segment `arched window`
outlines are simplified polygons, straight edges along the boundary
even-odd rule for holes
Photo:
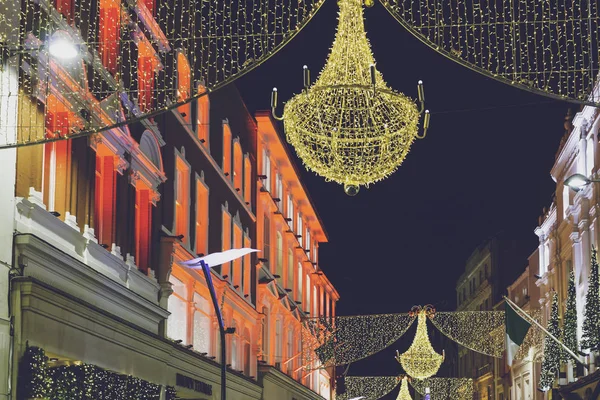
[[[230,128],[228,124],[224,122],[223,127],[223,162],[222,167],[223,173],[231,179],[231,172],[232,162],[231,158],[232,146],[232,136]]]
[[[242,151],[241,146],[238,140],[235,140],[233,147],[233,164],[234,162],[233,179],[234,187],[242,196],[243,184],[243,155]]]
[[[196,133],[198,138],[203,145],[207,148],[209,148],[209,131],[210,117],[209,98],[207,94],[205,94],[197,99],[196,112]],[[206,93],[206,88],[200,84],[198,87],[198,94]]]
[[[180,51],[177,55],[177,102],[180,103],[190,98],[191,94],[191,72],[189,63],[184,53]],[[187,124],[191,124],[191,104],[189,103],[178,107],[178,110],[181,115]]]

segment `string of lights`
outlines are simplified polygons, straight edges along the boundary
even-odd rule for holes
[[[397,376],[346,376],[344,380],[346,391],[343,393],[336,395],[336,400],[347,400],[356,398],[360,398],[364,396],[364,400],[377,400],[385,396],[393,391],[397,387],[400,380]]]
[[[478,0],[423,0],[418,2],[406,0],[380,0],[385,8],[408,30],[430,47],[451,59],[471,69],[508,84],[555,98],[586,104],[597,105],[600,100],[599,93],[591,93],[598,73],[599,63],[598,51],[600,44],[598,2],[589,0],[506,0],[500,1]]]
[[[348,364],[370,356],[386,348],[398,340],[409,329],[416,317],[408,313],[403,314],[392,314],[307,318],[304,322],[304,327],[302,335],[302,363],[306,369],[321,368]]]
[[[310,75],[306,67],[304,80],[305,90],[288,101],[284,106],[283,117],[287,139],[307,168],[326,179],[343,185],[347,194],[355,195],[361,186],[365,186],[384,179],[395,171],[407,155],[414,140],[418,135],[419,114],[424,112],[424,94],[422,85],[419,86],[420,112],[414,102],[404,95],[391,90],[384,81],[382,75],[375,67],[375,62],[365,31],[363,17],[363,0],[339,0],[338,4],[340,8],[336,36],[325,66],[314,84],[310,86]],[[276,91],[272,103],[274,113],[277,105]],[[428,114],[425,114],[424,131],[428,125]]]
[[[409,381],[411,385],[420,395],[425,395],[425,388],[430,388],[430,400],[444,400],[448,399],[457,400],[469,400],[473,399],[473,394],[474,388],[472,379],[464,378],[448,378],[433,377],[422,380],[414,379]]]
[[[324,0],[249,1],[241,0],[199,1],[185,0],[162,1],[154,0],[100,0],[95,2],[80,0],[57,2],[28,0],[21,2],[0,0],[4,12],[0,16],[0,73],[3,78],[0,87],[0,148],[41,143],[102,132],[170,110],[176,110],[186,123],[193,127],[191,102],[200,97],[229,83],[264,62],[293,38],[317,12]],[[152,124],[151,118],[143,123]]]

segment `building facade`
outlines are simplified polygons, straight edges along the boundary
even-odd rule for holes
[[[506,372],[501,376],[497,376],[507,390],[504,399],[522,400],[543,399],[543,393],[537,390],[541,368],[541,363],[543,348],[541,342],[531,346],[526,343],[519,351],[509,370],[506,365],[505,359],[498,360],[498,369]],[[529,263],[525,270],[508,288],[507,297],[530,315],[541,321],[541,315],[539,299],[539,289],[536,284],[537,279],[534,273],[537,269],[539,257],[537,249],[529,258]]]
[[[578,335],[578,341],[581,340],[585,299],[588,288],[592,248],[598,248],[600,223],[598,219],[599,201],[597,184],[591,184],[576,192],[563,184],[573,174],[578,173],[590,178],[597,178],[600,162],[598,154],[598,131],[600,122],[597,109],[586,106],[573,116],[570,111],[565,117],[564,127],[565,132],[560,144],[551,173],[552,179],[557,183],[552,204],[546,208],[535,231],[539,239],[538,256],[538,268],[535,274],[540,293],[540,305],[544,322],[549,318],[552,294],[556,290],[559,300],[559,313],[562,320],[565,311],[569,276],[572,270],[575,277]],[[579,368],[574,378],[578,382],[567,382],[568,376],[563,368],[561,375],[561,396],[584,396],[575,398],[585,398],[585,390],[593,392],[598,382],[597,372],[581,378],[586,372]],[[593,351],[587,358],[591,366],[590,372],[595,371],[597,364],[597,355]],[[596,85],[594,92],[600,90]]]
[[[500,234],[485,242],[472,252],[466,263],[465,271],[460,277],[456,284],[457,298],[457,311],[492,311],[496,309],[505,292],[507,272],[515,262],[515,242]],[[458,377],[474,379],[474,395],[477,399],[488,400],[499,398],[499,394],[505,392],[496,378],[501,375],[500,366],[493,357],[478,353],[459,346],[458,355]]]
[[[151,387],[160,398],[219,399],[221,362],[227,364],[227,393],[230,400],[332,399],[332,372],[302,363],[302,321],[310,316],[333,316],[339,295],[318,265],[319,244],[328,241],[324,228],[273,120],[265,113],[250,115],[235,87],[229,86],[162,114],[92,136],[50,142],[42,145],[0,150],[3,190],[0,196],[0,295],[10,301],[0,303],[0,399],[21,398],[28,389],[23,370],[25,356],[34,348],[44,349],[48,370],[63,380],[71,367],[83,372],[89,366],[132,387]],[[36,109],[45,122],[41,135],[55,139],[73,134],[88,122],[73,98],[60,95],[62,86],[76,84],[99,118],[115,123],[127,108],[136,113],[150,108],[165,73],[175,76],[179,101],[206,90],[200,82],[192,82],[185,49],[168,50],[154,40],[160,29],[150,18],[155,11],[153,2],[137,2],[134,8],[108,1],[100,1],[98,13],[87,16],[98,19],[98,35],[115,35],[109,14],[129,15],[127,28],[140,36],[129,54],[137,58],[132,79],[139,88],[136,98],[118,97],[101,98],[86,87],[86,58],[71,66],[54,62],[36,99],[20,93],[1,106],[14,111],[16,121]],[[262,251],[212,269],[212,276],[227,328],[226,360],[221,360],[218,325],[204,276],[178,263],[201,255],[244,246]],[[2,85],[18,90],[23,81],[42,86],[38,70],[28,67],[29,58],[2,54]],[[70,22],[78,3],[57,1],[37,8],[74,38],[79,33]],[[113,48],[83,49],[100,54],[101,63],[92,66],[110,81],[117,79]],[[2,124],[3,134],[22,135],[26,125]],[[31,29],[32,40],[43,40],[35,29]]]

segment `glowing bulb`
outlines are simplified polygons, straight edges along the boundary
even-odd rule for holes
[[[581,174],[574,174],[565,180],[564,185],[570,187],[572,190],[577,191],[582,190],[583,188],[591,183],[591,180]]]
[[[60,35],[51,39],[48,50],[51,55],[56,58],[64,60],[69,60],[73,59],[78,56],[78,51],[74,43],[70,40],[66,38],[62,35]]]

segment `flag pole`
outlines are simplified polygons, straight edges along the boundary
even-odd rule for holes
[[[549,332],[539,323],[526,312],[518,306],[507,297],[503,296],[505,300],[509,305],[512,308],[516,311],[519,311],[521,315],[537,326],[539,328],[547,335],[557,343],[570,355],[579,363],[587,369],[589,369],[589,365],[585,363],[585,362],[563,343],[553,335]]]

